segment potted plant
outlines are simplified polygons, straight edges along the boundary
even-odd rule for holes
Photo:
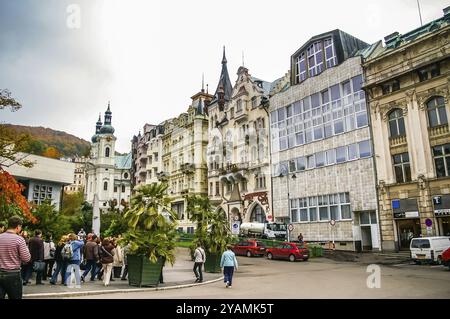
[[[131,200],[131,207],[124,216],[128,223],[129,230],[124,236],[121,242],[125,245],[130,245],[127,256],[129,284],[137,286],[158,286],[164,263],[168,262],[173,265],[175,261],[175,245],[177,236],[176,231],[176,218],[174,213],[171,208],[171,202],[166,193],[168,186],[167,184],[155,184],[139,186],[136,194]]]
[[[191,256],[193,256],[193,252],[198,242],[204,247],[206,255],[205,272],[220,272],[220,261],[222,253],[225,251],[227,244],[231,243],[232,239],[228,220],[223,211],[217,212],[211,204],[209,198],[202,196],[197,196],[189,196],[187,200],[187,210],[190,214],[192,221],[196,222],[196,230],[195,230],[193,243],[191,247]]]

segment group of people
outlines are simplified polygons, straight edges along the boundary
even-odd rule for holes
[[[223,270],[225,287],[227,288],[232,286],[232,282],[234,271],[238,269],[238,263],[235,255],[232,249],[233,245],[227,245],[227,250],[223,253],[221,257],[220,266]],[[206,260],[206,256],[205,252],[200,243],[198,243],[196,248],[194,252],[194,264],[193,271],[196,277],[195,282],[201,283],[203,280],[202,268]]]
[[[27,232],[22,230],[23,221],[19,216],[13,216],[8,221],[8,226],[0,229],[0,299],[4,299],[7,294],[9,299],[20,299],[22,295],[22,287],[31,283],[32,273],[36,272],[36,284],[41,285],[50,277],[50,284],[55,285],[60,277],[61,284],[74,288],[81,288],[81,282],[85,282],[85,278],[90,274],[90,281],[103,280],[104,285],[108,286],[113,279],[113,268],[116,279],[120,276],[121,280],[127,280],[128,270],[126,254],[129,246],[121,247],[118,243],[118,238],[105,238],[101,239],[93,233],[85,234],[82,229],[78,234],[72,233],[62,236],[55,246],[51,234],[43,235],[40,230],[34,230],[34,237],[30,238]],[[82,274],[79,266],[85,266]],[[72,284],[72,277],[75,277],[75,285]]]

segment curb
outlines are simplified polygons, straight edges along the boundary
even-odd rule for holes
[[[204,285],[214,283],[223,280],[223,276],[216,279],[210,280],[205,282],[180,285],[164,287],[143,288],[129,289],[100,290],[87,291],[73,292],[49,293],[24,294],[22,298],[40,298],[51,297],[55,298],[62,297],[67,297],[84,296],[105,294],[116,293],[142,292],[151,291],[166,290],[186,288],[191,287]]]

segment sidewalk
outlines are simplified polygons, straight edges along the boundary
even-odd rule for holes
[[[399,264],[403,263],[407,264],[411,263],[409,252],[404,251],[400,252],[383,253],[378,251],[370,252],[365,252],[359,253],[350,251],[328,250],[324,250],[323,257],[331,259],[337,261],[352,262],[356,262],[364,264],[375,264],[388,265]]]
[[[203,283],[195,283],[195,276],[192,270],[194,263],[190,260],[187,248],[177,248],[176,253],[176,261],[172,268],[171,264],[164,266],[163,273],[164,283],[156,287],[144,287],[140,288],[135,286],[130,286],[127,281],[123,281],[115,277],[108,287],[104,286],[102,281],[97,280],[93,282],[87,281],[81,285],[81,288],[70,288],[60,284],[60,279],[56,285],[51,285],[48,280],[44,281],[45,285],[35,285],[35,280],[32,278],[32,284],[23,287],[23,298],[54,298],[72,296],[77,296],[118,292],[147,291],[182,288],[197,285],[202,285],[221,280],[223,274],[219,273],[209,273],[203,272]]]

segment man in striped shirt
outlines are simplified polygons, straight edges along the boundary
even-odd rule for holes
[[[14,216],[8,219],[8,230],[0,235],[0,299],[4,299],[7,294],[9,299],[22,299],[22,283],[20,269],[22,263],[30,262],[31,256],[24,239],[18,235],[20,233],[23,223],[21,218],[17,216]]]

